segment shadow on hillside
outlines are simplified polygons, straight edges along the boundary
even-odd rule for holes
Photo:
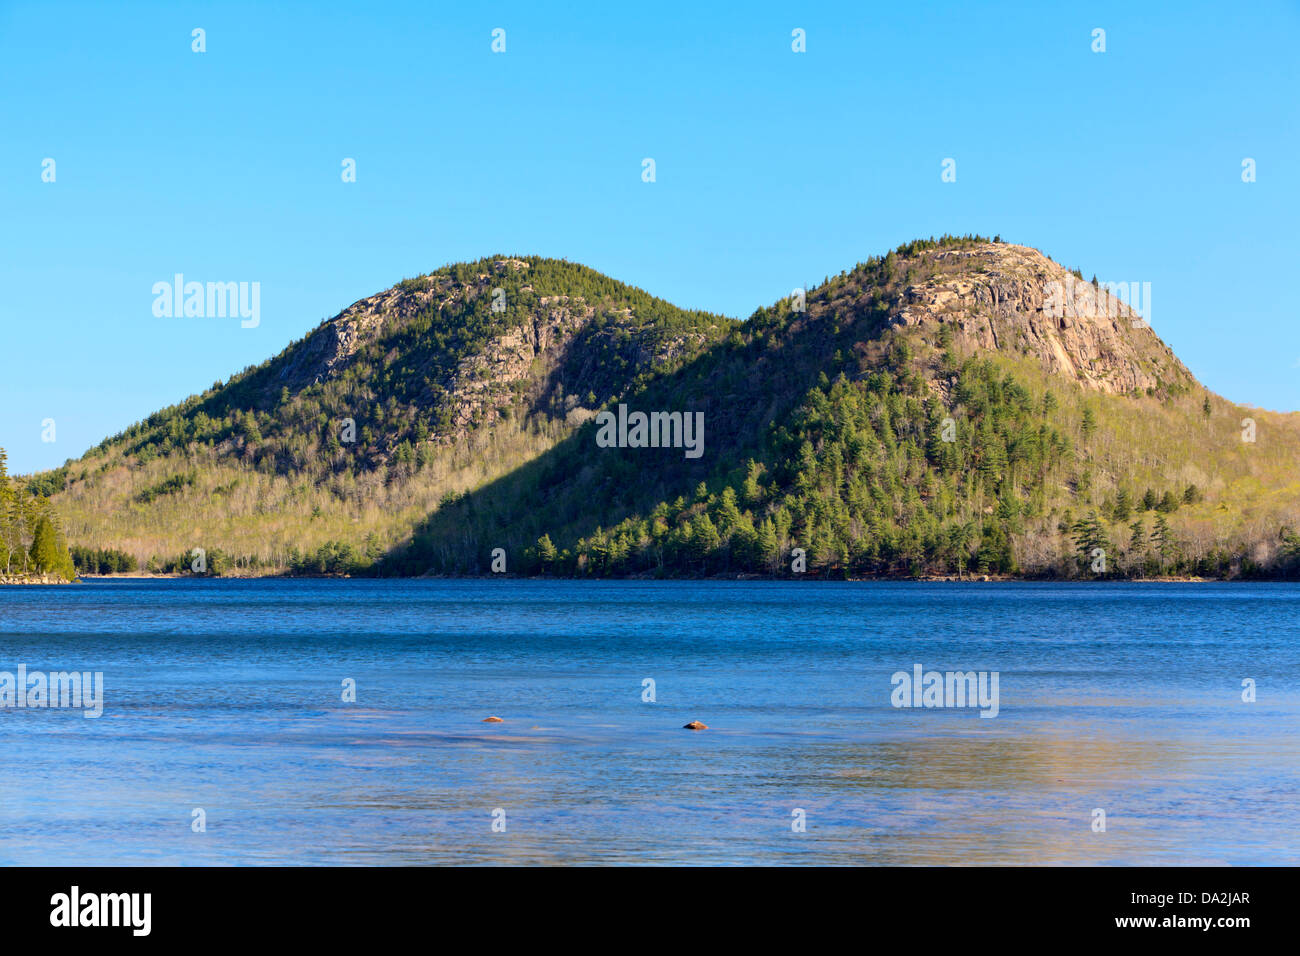
[[[507,572],[526,569],[526,554],[545,533],[558,549],[572,549],[579,539],[635,515],[644,517],[660,502],[691,497],[701,481],[711,484],[744,475],[747,459],[764,460],[768,426],[790,412],[820,380],[823,371],[832,379],[844,369],[855,344],[880,333],[880,316],[865,314],[854,322],[814,309],[779,330],[744,344],[720,343],[684,367],[622,398],[629,410],[702,412],[704,416],[704,450],[700,459],[687,459],[682,448],[601,448],[596,445],[597,426],[591,420],[549,451],[476,490],[444,504],[414,529],[411,544],[391,550],[377,566],[380,575],[488,574],[494,548],[505,550]],[[835,320],[848,326],[837,333]]]

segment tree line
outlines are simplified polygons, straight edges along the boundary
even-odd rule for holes
[[[62,576],[69,581],[76,577],[76,570],[57,515],[52,508],[47,497],[32,492],[28,485],[9,476],[6,451],[0,447],[0,566],[6,576],[22,576],[34,574]]]

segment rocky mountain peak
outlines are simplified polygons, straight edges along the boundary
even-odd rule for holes
[[[941,246],[882,260],[887,279],[877,296],[877,305],[885,310],[889,327],[918,330],[928,339],[938,340],[940,327],[946,327],[956,345],[966,351],[983,349],[1035,357],[1045,369],[1095,391],[1112,394],[1156,391],[1195,384],[1192,376],[1142,315],[1149,314],[1150,286],[1131,282],[1109,286],[1085,280],[1031,247],[998,242],[979,242],[950,247]],[[855,301],[836,294],[823,308],[853,308]]]

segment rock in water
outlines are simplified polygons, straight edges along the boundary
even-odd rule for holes
[[[707,725],[699,721],[692,721],[684,726],[684,729],[699,730],[708,729]]]
[[[490,716],[486,718],[481,722],[490,722],[494,723],[499,722],[503,722],[502,718],[495,716]]]

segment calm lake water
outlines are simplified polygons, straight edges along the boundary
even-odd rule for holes
[[[804,863],[814,864],[1300,864],[1300,587],[1275,584],[1141,585],[454,581],[113,581],[56,588],[0,588],[0,671],[102,671],[104,715],[87,720],[79,710],[0,709],[0,864]],[[928,669],[999,672],[999,716],[986,720],[975,708],[893,708],[891,674]],[[1257,701],[1242,702],[1242,679],[1255,680]],[[356,680],[356,703],[341,700],[346,678]],[[206,833],[191,830],[194,809],[205,811]],[[1096,808],[1106,811],[1106,832],[1092,831]],[[644,679],[653,679],[656,702],[642,701]],[[793,810],[804,810],[806,832],[792,829]],[[710,725],[704,732],[681,729],[692,718]],[[492,830],[496,810],[504,811],[505,832]]]

